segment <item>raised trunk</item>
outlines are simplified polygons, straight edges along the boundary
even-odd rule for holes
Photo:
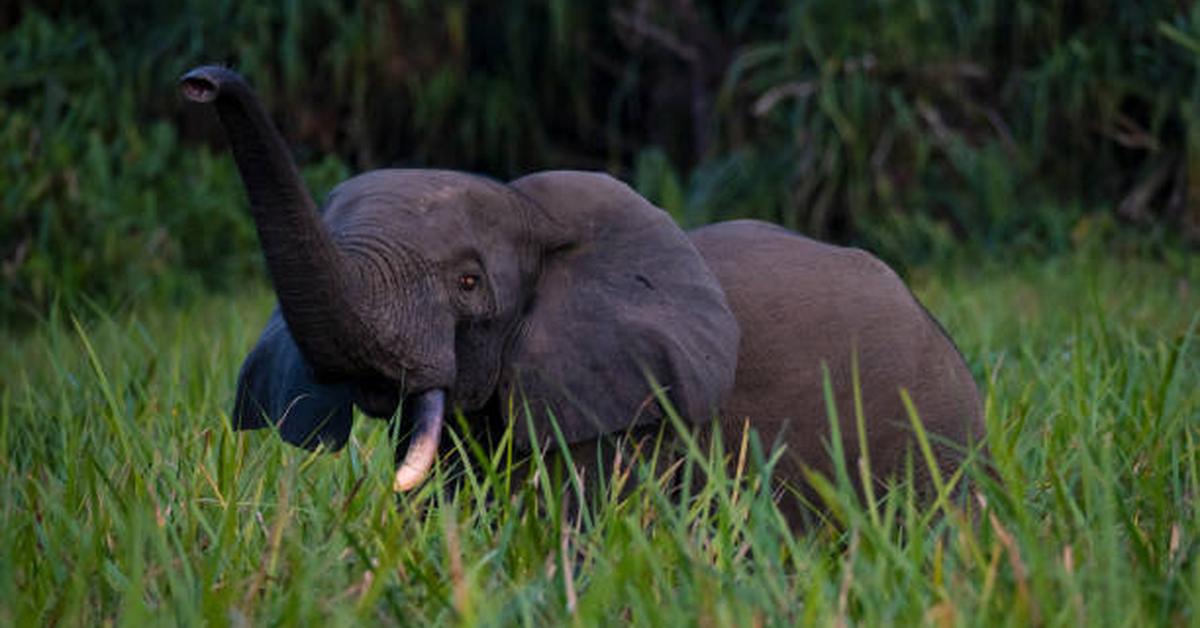
[[[226,68],[207,66],[194,69],[183,76],[180,82],[183,95],[193,101],[214,104],[228,136],[236,162],[247,192],[253,217],[283,316],[297,344],[307,359],[320,373],[345,373],[359,370],[356,361],[346,350],[347,330],[352,324],[345,296],[351,275],[345,271],[346,263],[310,196],[286,145],[256,97],[240,75]]]

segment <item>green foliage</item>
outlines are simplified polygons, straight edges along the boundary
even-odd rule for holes
[[[824,487],[839,521],[796,536],[784,528],[759,473],[772,459],[749,442],[744,469],[727,473],[712,450],[696,447],[679,473],[708,471],[710,480],[681,495],[649,481],[658,471],[631,469],[632,492],[592,494],[585,527],[563,526],[562,499],[576,489],[549,463],[538,482],[510,488],[505,456],[479,457],[465,442],[452,457],[468,463],[456,491],[440,490],[444,476],[397,502],[390,492],[392,446],[381,422],[359,419],[347,449],[338,455],[307,454],[266,433],[233,434],[226,423],[236,369],[271,304],[269,295],[211,300],[187,310],[145,310],[112,318],[92,311],[87,324],[54,317],[27,337],[0,337],[0,411],[0,620],[14,625],[127,623],[180,624],[613,624],[677,625],[994,623],[1075,625],[1195,623],[1200,581],[1200,520],[1193,497],[1200,488],[1200,414],[1197,267],[1195,256],[1164,264],[1080,255],[1016,266],[996,265],[923,278],[917,290],[955,336],[985,387],[995,479],[971,472],[986,507],[970,516],[957,501],[919,507],[904,486],[876,504],[864,504],[845,482],[831,477]]]
[[[892,230],[923,233],[939,241],[944,233],[993,253],[1015,244],[1021,252],[1065,250],[1082,208],[1108,210],[1133,223],[1159,223],[1200,239],[1197,103],[1200,96],[1200,9],[1175,3],[1021,3],[967,0],[940,2],[808,2],[787,4],[776,23],[736,34],[736,22],[715,23],[725,43],[738,43],[725,67],[712,118],[720,136],[702,166],[692,172],[685,195],[686,214],[708,219],[748,215],[768,219],[817,236],[857,239],[895,261],[918,262],[928,258],[919,241],[894,238]]]
[[[0,176],[6,211],[0,214],[0,268],[6,289],[0,295],[0,321],[41,316],[55,300],[97,298],[105,303],[193,295],[202,287],[231,287],[254,276],[258,265],[252,228],[244,214],[244,197],[229,159],[180,143],[180,129],[189,141],[223,142],[210,114],[182,106],[174,80],[192,64],[229,61],[249,77],[297,146],[305,172],[318,195],[349,173],[346,162],[365,168],[398,163],[439,164],[467,169],[513,172],[548,153],[536,104],[570,113],[558,119],[568,126],[590,114],[580,105],[588,90],[575,88],[586,74],[574,71],[572,60],[534,53],[538,41],[555,34],[560,43],[580,12],[567,2],[525,8],[530,20],[508,19],[505,29],[466,41],[470,22],[499,18],[482,7],[469,13],[462,4],[370,2],[352,5],[323,0],[286,3],[277,9],[251,4],[195,0],[183,6],[68,3],[54,19],[32,5],[19,8],[21,19],[0,35],[0,95],[0,157],[6,162]]]
[[[638,3],[297,0],[274,6],[232,2],[88,3],[67,1],[0,9],[0,320],[36,320],[30,334],[0,334],[0,623],[450,623],[870,623],[1195,623],[1200,581],[1200,521],[1193,500],[1200,483],[1196,257],[1161,243],[1200,230],[1199,9],[1185,3],[1005,3],[992,0]],[[1049,261],[990,265],[933,276],[914,265],[919,293],[955,336],[986,389],[995,479],[974,477],[988,506],[970,518],[957,503],[919,508],[903,486],[879,504],[865,504],[837,477],[823,487],[839,519],[798,538],[783,528],[758,473],[770,457],[752,452],[747,474],[730,479],[709,450],[692,450],[687,468],[708,470],[712,480],[683,497],[645,480],[627,496],[595,495],[586,528],[562,526],[562,481],[521,486],[509,500],[505,465],[461,450],[469,473],[455,492],[439,491],[441,479],[397,506],[389,491],[391,445],[381,425],[361,420],[344,454],[306,455],[265,434],[233,435],[226,423],[236,369],[268,308],[239,181],[210,117],[180,105],[173,80],[192,64],[226,62],[247,74],[292,142],[317,196],[351,171],[390,164],[463,168],[505,177],[548,166],[600,168],[625,176],[685,225],[749,216],[868,245],[892,260],[916,264],[984,253],[1060,254]],[[145,304],[249,283],[254,294],[169,310]],[[1129,237],[1124,223],[1155,224],[1155,238]]]
[[[175,129],[165,121],[147,121],[135,105],[138,92],[122,80],[123,64],[98,42],[98,33],[54,22],[34,12],[6,35],[0,48],[8,72],[0,80],[0,88],[8,97],[0,106],[0,154],[6,162],[0,174],[5,211],[1,217],[4,291],[0,292],[0,318],[39,316],[54,301],[98,297],[113,300],[177,299],[207,287],[232,287],[256,274],[259,263],[253,229],[244,210],[245,199],[230,159],[181,145]],[[347,175],[344,165],[329,157],[304,170],[315,189],[327,189]]]
[[[254,238],[241,210],[243,200],[212,114],[181,103],[173,82],[189,66],[214,62],[230,64],[249,77],[289,139],[318,191],[347,173],[383,166],[430,166],[470,170],[505,178],[544,168],[598,168],[623,176],[689,227],[726,218],[759,217],[821,237],[865,245],[902,266],[940,260],[961,241],[989,254],[1043,254],[1069,250],[1079,227],[1102,212],[1168,236],[1155,242],[1200,240],[1200,7],[1163,0],[1137,3],[827,0],[812,1],[614,2],[439,0],[296,0],[276,5],[200,0],[177,3],[104,3],[57,0],[49,4],[22,2],[0,12],[0,157],[4,210],[0,215],[0,321],[42,315],[55,299],[97,299],[105,303],[194,294],[198,288],[235,285],[255,273]]]

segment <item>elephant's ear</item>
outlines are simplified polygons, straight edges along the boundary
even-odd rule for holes
[[[519,179],[511,185],[534,201],[564,237],[547,256],[503,382],[508,391],[528,402],[540,418],[550,409],[568,442],[574,443],[660,421],[664,415],[651,382],[656,383],[685,420],[699,422],[710,420],[733,386],[740,331],[718,282],[683,231],[666,214],[619,181],[602,174],[551,171]],[[539,424],[538,437],[543,443],[554,436],[549,424]],[[527,444],[524,421],[517,421],[518,443]]]
[[[288,443],[312,450],[323,444],[329,450],[340,450],[348,439],[352,422],[352,390],[349,384],[321,384],[314,379],[312,369],[302,356],[278,310],[271,317],[257,344],[243,363],[239,376],[232,420],[234,429],[239,430],[277,426],[281,437]]]

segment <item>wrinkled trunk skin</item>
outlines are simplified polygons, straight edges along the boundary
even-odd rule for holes
[[[252,91],[239,75],[225,68],[206,66],[191,71],[181,78],[181,89],[185,97],[196,102],[213,103],[228,136],[236,162],[248,196],[252,214],[283,316],[303,354],[320,374],[348,374],[362,369],[353,356],[347,353],[346,339],[354,337],[347,333],[352,324],[345,297],[351,277],[345,270],[346,263],[310,196],[285,143]]]

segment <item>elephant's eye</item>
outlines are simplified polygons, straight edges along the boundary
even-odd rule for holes
[[[480,276],[472,274],[462,274],[459,279],[459,288],[464,291],[473,291],[478,285]]]

